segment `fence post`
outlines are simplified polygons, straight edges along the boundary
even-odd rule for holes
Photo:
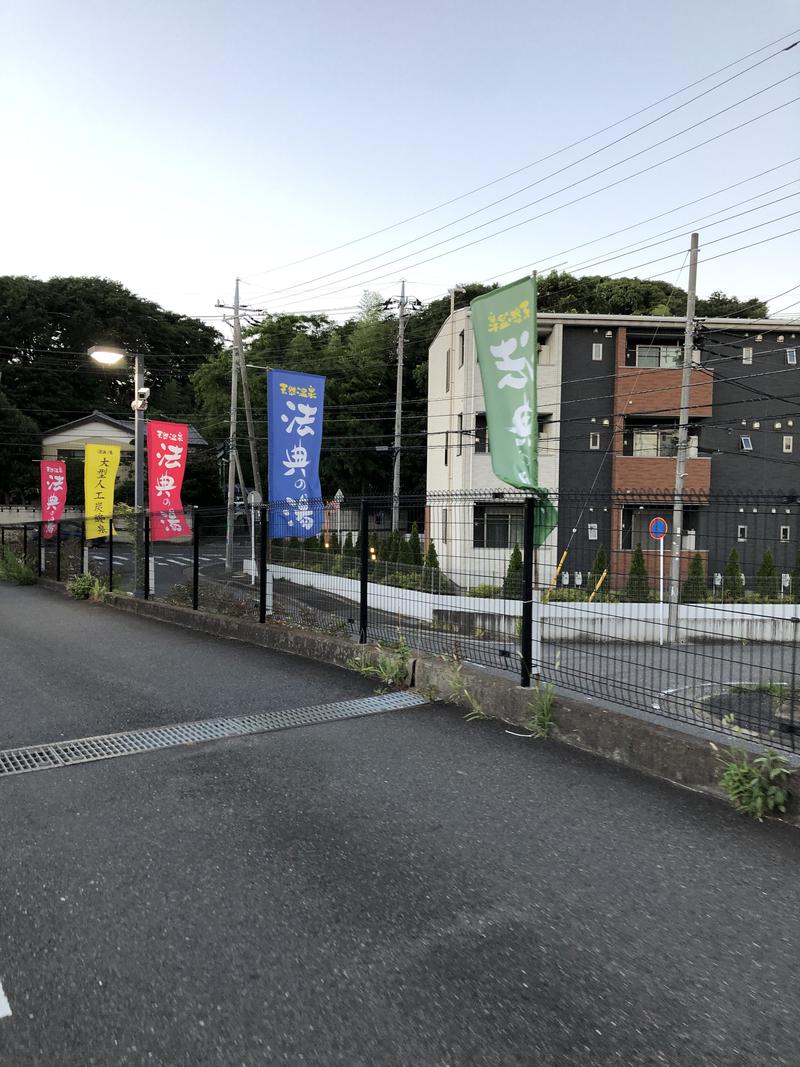
[[[260,556],[259,585],[259,620],[262,624],[266,622],[267,608],[267,569],[268,547],[268,533],[269,521],[268,504],[262,503],[260,507],[259,552]]]
[[[26,560],[27,558],[27,542],[28,538],[27,529],[27,523],[23,523],[23,559]]]
[[[359,548],[360,552],[360,605],[359,644],[367,644],[368,620],[368,593],[369,563],[369,505],[362,497],[360,516]]]
[[[85,552],[86,543],[85,538],[85,525],[83,521],[81,521],[79,527],[79,573],[84,574],[88,572],[88,568],[85,564],[86,553]]]
[[[40,579],[43,574],[43,564],[44,542],[43,534],[44,530],[44,523],[40,521],[39,524],[39,535],[37,555],[37,575]]]
[[[523,548],[522,587],[521,594],[522,598],[521,645],[521,687],[530,687],[532,670],[533,612],[533,572],[535,499],[529,496],[524,502]]]
[[[59,520],[56,524],[56,551],[55,574],[55,580],[60,582],[61,576],[61,523]]]
[[[790,734],[791,748],[793,752],[796,750],[795,731],[795,708],[797,681],[797,676],[796,672],[797,664],[797,655],[798,623],[800,623],[800,618],[794,616],[791,621],[793,626],[792,658],[790,692],[789,714],[790,718]]]
[[[143,565],[144,569],[143,584],[144,599],[149,600],[151,591],[150,584],[150,518],[149,511],[145,510],[143,514],[143,536],[144,540],[143,549]]]
[[[109,592],[113,591],[113,523],[112,519],[109,519],[108,542],[108,588]]]
[[[192,544],[193,548],[192,567],[192,609],[196,611],[199,607],[199,570],[200,548],[200,528],[201,522],[199,509],[195,506],[193,520],[193,539]]]
[[[5,545],[5,524],[0,524],[0,548],[4,549]]]

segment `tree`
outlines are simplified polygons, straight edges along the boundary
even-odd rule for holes
[[[604,546],[599,546],[593,560],[587,582],[587,590],[590,595],[593,592],[603,574],[608,570],[608,559]],[[608,589],[610,583],[607,575],[604,584],[598,592],[597,597],[602,596],[603,592]]]
[[[422,550],[417,523],[415,521],[412,525],[409,541],[411,552],[412,564],[418,566],[422,566]]]
[[[430,592],[434,592],[438,591],[440,583],[440,570],[437,552],[432,538],[428,543],[424,559],[423,568],[423,590]]]
[[[336,531],[334,531],[330,534],[329,541],[329,547],[331,552],[338,554],[341,550],[340,542],[339,537]]]
[[[522,576],[523,564],[521,551],[518,544],[515,544],[510,557],[502,587],[502,593],[505,598],[512,599],[520,599],[522,596]]]
[[[650,600],[650,588],[647,567],[641,545],[637,545],[632,556],[625,595],[628,601],[639,602],[646,602]]]
[[[408,566],[414,565],[413,555],[411,546],[408,540],[400,535],[399,540],[398,562],[403,565]]]
[[[735,601],[741,597],[743,589],[744,581],[739,561],[739,556],[736,548],[732,548],[728,558],[723,576],[723,599]]]
[[[351,559],[357,557],[357,549],[354,543],[352,533],[348,531],[345,538],[343,548],[343,555],[347,558]]]
[[[779,592],[779,580],[775,565],[774,558],[771,551],[767,549],[764,554],[761,564],[756,576],[755,593],[767,600],[777,600]]]
[[[0,390],[0,502],[5,504],[22,503],[36,499],[39,491],[39,469],[36,461],[41,458],[41,437],[36,422],[25,415]]]
[[[681,590],[681,600],[685,603],[697,603],[706,600],[706,580],[702,557],[695,552],[690,562],[686,579]]]
[[[800,552],[798,552],[796,559],[794,568],[791,575],[791,585],[792,595],[794,602],[800,602]]]

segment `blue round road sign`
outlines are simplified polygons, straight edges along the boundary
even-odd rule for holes
[[[664,538],[668,531],[668,525],[666,520],[661,517],[656,517],[649,523],[649,531],[650,535],[653,539],[660,540]]]

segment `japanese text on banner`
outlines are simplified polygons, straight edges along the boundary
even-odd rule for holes
[[[110,520],[113,515],[115,482],[120,459],[120,447],[113,445],[98,445],[86,444],[85,449],[84,478],[85,520],[85,535],[87,540],[108,536]]]
[[[55,535],[56,525],[61,518],[65,505],[67,492],[66,465],[64,461],[52,460],[43,460],[40,465],[41,509],[41,517],[43,524],[43,538],[50,539]]]
[[[268,439],[270,518],[270,536],[306,538],[317,534],[322,527],[324,515],[319,474],[325,378],[321,376],[275,370],[268,371]]]
[[[150,522],[150,536],[152,541],[169,540],[177,537],[189,535],[191,531],[184,514],[181,499],[181,492],[187,458],[189,429],[188,425],[156,421],[149,421],[147,427],[148,475]]]

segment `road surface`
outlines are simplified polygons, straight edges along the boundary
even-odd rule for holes
[[[796,893],[800,839],[792,827],[751,823],[714,801],[551,743],[517,739],[495,723],[466,724],[454,708],[429,707],[1,778],[3,876],[0,880],[0,1017],[0,1063],[12,1065],[421,1065],[797,1065],[800,1022]],[[371,690],[365,679],[333,668],[168,627],[40,590],[0,586],[3,747],[144,725],[364,696]]]

